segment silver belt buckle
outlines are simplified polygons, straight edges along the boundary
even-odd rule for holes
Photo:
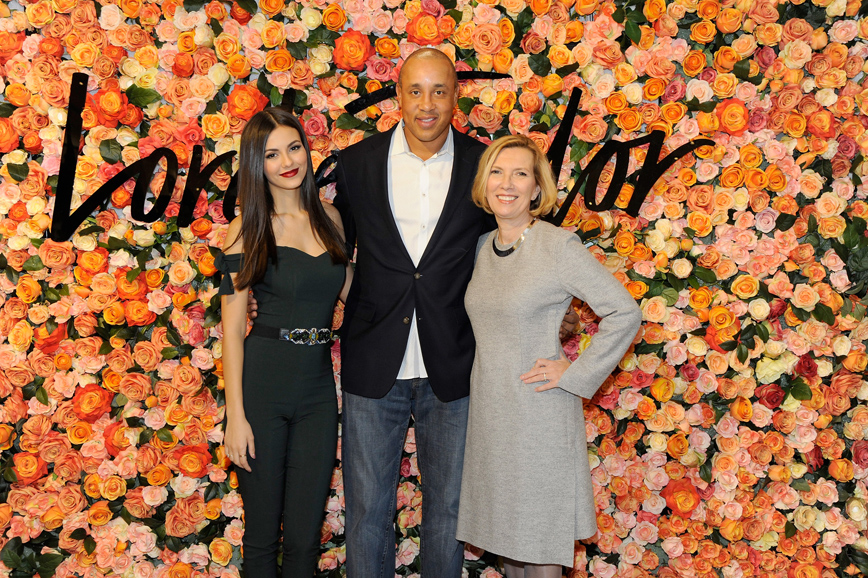
[[[290,341],[292,337],[291,334],[291,330],[283,328],[280,328],[279,335],[279,340],[286,341]]]

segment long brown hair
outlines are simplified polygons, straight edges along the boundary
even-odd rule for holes
[[[269,107],[253,116],[246,125],[241,136],[239,166],[238,196],[241,214],[241,227],[242,249],[244,256],[242,267],[235,281],[236,288],[241,290],[263,280],[269,260],[276,262],[277,250],[272,221],[275,214],[274,201],[264,171],[266,141],[270,134],[279,126],[291,127],[297,131],[307,154],[307,171],[300,188],[300,201],[302,209],[307,212],[312,230],[321,241],[330,255],[333,263],[347,264],[348,258],[339,231],[322,206],[315,181],[309,145],[302,126],[298,119],[287,110],[276,107]]]

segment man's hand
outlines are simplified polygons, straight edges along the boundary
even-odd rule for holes
[[[578,313],[576,313],[572,307],[570,307],[562,322],[559,332],[559,336],[562,342],[563,341],[569,338],[575,331],[575,329],[580,319]],[[255,301],[253,301],[254,305],[255,310]],[[247,311],[250,311],[249,307]]]
[[[248,297],[247,314],[249,319],[254,320],[258,314],[257,310],[258,304],[251,291]],[[579,319],[576,315],[576,321]],[[563,326],[561,331],[563,334]]]

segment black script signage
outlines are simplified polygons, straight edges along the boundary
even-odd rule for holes
[[[87,92],[87,75],[75,72],[72,78],[67,124],[63,144],[50,238],[58,242],[68,240],[87,217],[107,202],[113,192],[131,178],[137,179],[131,201],[131,217],[139,222],[153,223],[163,216],[169,204],[178,174],[178,158],[171,149],[163,147],[125,168],[100,187],[71,214],[72,191],[81,140],[82,118]],[[559,210],[545,219],[558,226],[562,224],[575,198],[584,185],[584,199],[586,207],[597,212],[611,209],[627,179],[630,149],[649,144],[645,160],[638,173],[633,192],[625,211],[632,216],[637,216],[644,200],[657,180],[679,159],[701,146],[715,144],[711,139],[699,139],[686,143],[660,161],[665,135],[662,131],[654,131],[648,135],[627,142],[609,141],[598,152],[578,177]],[[218,156],[204,168],[200,168],[203,147],[195,144],[177,219],[178,227],[186,227],[192,223],[195,206],[201,190],[220,165],[235,156],[234,150]],[[547,155],[556,177],[560,172],[578,110],[582,90],[574,89],[563,118]],[[166,179],[151,210],[145,211],[148,190],[158,163],[162,159],[166,160]],[[351,114],[393,96],[395,92],[394,85],[370,94],[347,105],[346,110]],[[602,200],[596,201],[596,191],[603,169],[614,156],[615,162],[613,177]],[[235,217],[236,191],[236,177],[233,177],[223,203],[223,215],[228,221]],[[334,153],[322,162],[315,175],[319,187],[335,181],[334,173],[326,175],[327,168],[338,159]],[[495,73],[460,72],[459,79],[506,77]],[[284,93],[282,106],[292,107],[295,100],[294,89]]]

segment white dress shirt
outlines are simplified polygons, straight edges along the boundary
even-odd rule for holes
[[[418,265],[442,211],[449,188],[454,158],[454,146],[451,128],[443,147],[426,161],[411,152],[404,133],[403,122],[392,134],[388,163],[388,186],[390,207],[405,246],[414,264]],[[427,374],[424,364],[419,339],[416,316],[414,310],[405,354],[397,379],[426,378]]]

